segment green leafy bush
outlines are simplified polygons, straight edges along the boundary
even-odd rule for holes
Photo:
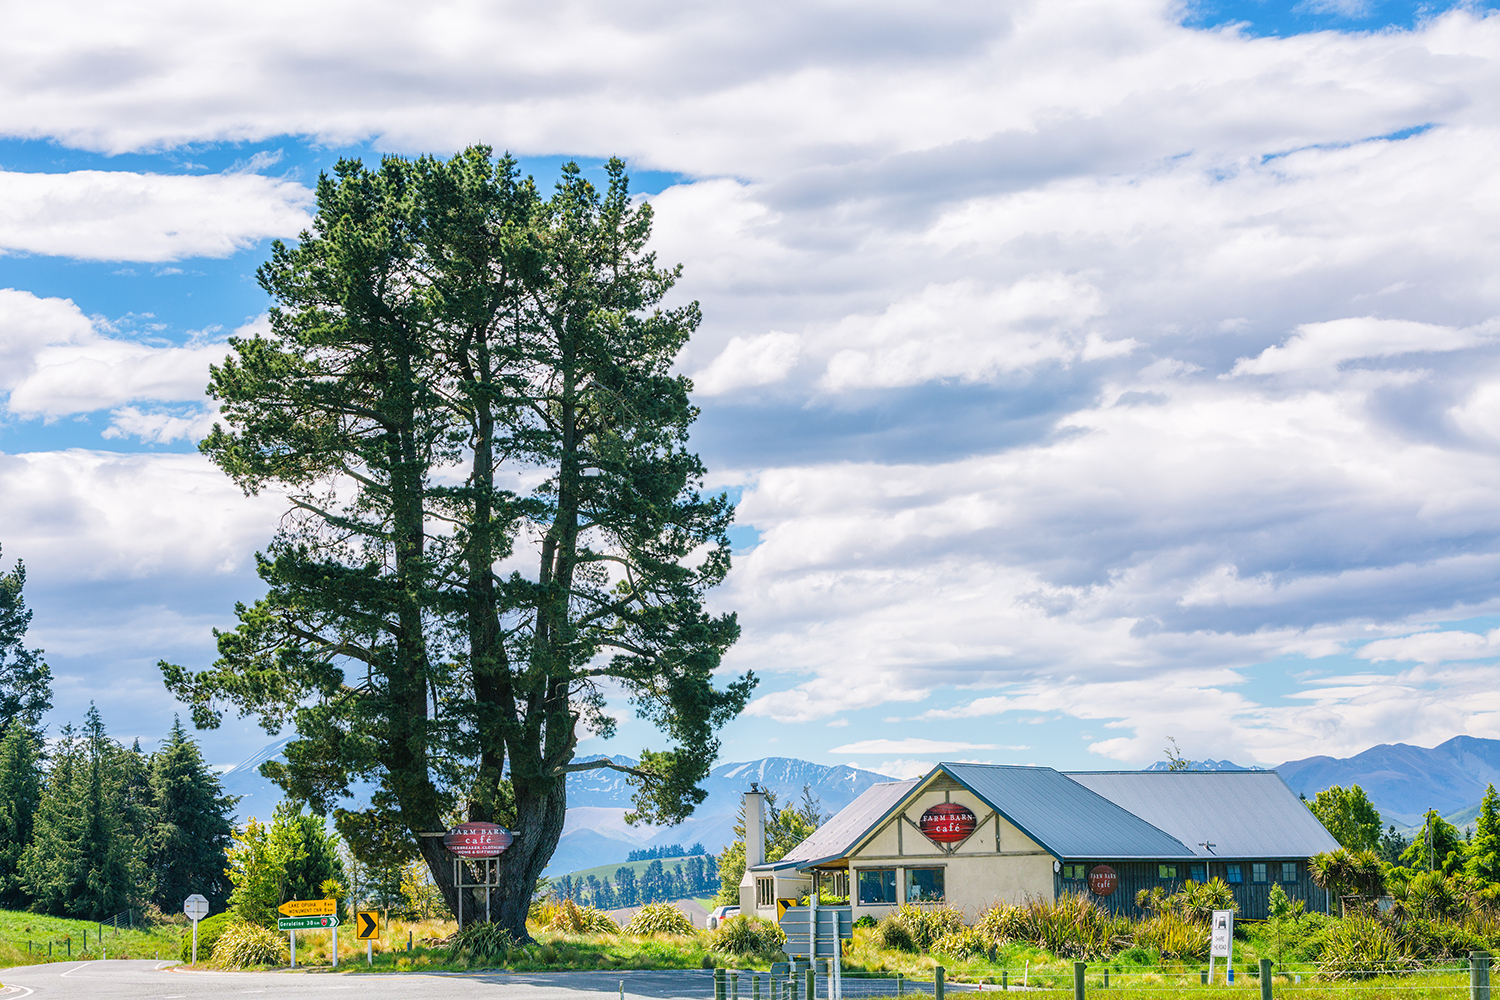
[[[198,927],[198,958],[200,963],[209,961],[212,957],[215,943],[236,917],[231,910],[200,920]],[[190,924],[184,934],[179,960],[185,963],[192,961],[192,932]]]
[[[505,962],[515,946],[515,941],[508,929],[496,923],[475,923],[466,927],[455,935],[449,948],[449,960],[469,964],[499,964]]]
[[[1355,979],[1400,972],[1413,968],[1417,962],[1404,952],[1393,930],[1378,918],[1365,914],[1355,914],[1340,921],[1327,936],[1319,965],[1319,974],[1326,979]]]
[[[777,925],[771,921],[748,915],[737,915],[720,921],[709,947],[711,951],[728,954],[745,955],[773,954],[779,951],[786,936]]]
[[[1139,946],[1155,949],[1161,956],[1184,959],[1200,959],[1207,956],[1208,942],[1204,928],[1195,920],[1188,916],[1173,910],[1161,910],[1138,924],[1135,931],[1135,943]]]
[[[856,928],[872,928],[877,925],[877,921],[871,914],[864,914],[852,924]]]
[[[261,966],[280,966],[288,963],[288,941],[279,933],[258,925],[236,920],[229,925],[217,938],[213,952],[213,965],[223,969],[242,969]]]
[[[573,933],[601,933],[616,934],[620,933],[620,927],[608,914],[591,906],[579,907],[572,899],[567,899],[552,910],[551,917],[547,925],[556,930]]]
[[[1026,942],[1047,950],[1058,956],[1091,959],[1109,954],[1127,931],[1128,922],[1112,915],[1083,895],[1064,895],[1055,900],[1033,899],[1018,905],[1001,904],[983,913],[977,924],[980,934],[995,943]]]
[[[674,906],[665,902],[646,904],[633,916],[624,929],[624,933],[639,936],[667,934],[678,935],[691,935],[696,931],[689,918]]]
[[[877,934],[885,947],[906,951],[930,951],[935,942],[946,935],[964,927],[963,913],[950,907],[928,907],[906,904],[884,917],[877,926]]]
[[[1415,958],[1426,959],[1446,959],[1466,956],[1468,952],[1489,950],[1491,944],[1483,937],[1457,924],[1412,918],[1404,921],[1396,928],[1396,938],[1404,953]]]
[[[907,952],[915,952],[919,949],[910,927],[897,913],[889,913],[878,922],[876,932],[877,939],[882,947],[886,949]]]

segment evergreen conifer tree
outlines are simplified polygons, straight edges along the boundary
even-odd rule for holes
[[[97,709],[91,704],[82,735],[66,729],[38,807],[33,839],[22,859],[22,883],[33,899],[32,908],[41,912],[99,920],[122,911],[139,901],[139,843],[132,839],[124,814],[124,787],[129,753],[109,739]]]
[[[188,895],[199,892],[209,900],[213,912],[222,911],[232,888],[226,875],[227,851],[232,841],[231,811],[239,797],[224,796],[219,779],[206,765],[196,743],[188,737],[179,720],[175,722],[166,742],[151,760],[149,781],[153,807],[147,848],[152,899],[166,912],[174,912]]]
[[[1490,882],[1500,882],[1500,799],[1493,784],[1489,784],[1480,805],[1473,837],[1466,846],[1465,873]]]
[[[28,727],[20,725],[7,726],[0,741],[0,908],[21,909],[29,901],[21,885],[20,870],[23,856],[32,839],[34,823],[41,796],[40,766],[40,744]]]
[[[23,640],[33,614],[26,607],[22,593],[26,576],[24,564],[18,561],[10,574],[0,574],[0,733],[9,727],[14,720],[35,731],[42,715],[51,707],[50,668],[40,659],[41,649],[26,649]]]

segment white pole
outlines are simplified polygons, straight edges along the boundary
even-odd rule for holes
[[[296,934],[295,930],[289,930],[290,962],[291,968],[296,968]]]
[[[367,939],[367,965],[373,966],[373,939]]]
[[[197,960],[198,940],[198,919],[194,917],[193,924],[192,964],[196,965]]]
[[[336,924],[331,928],[332,942],[332,965],[335,969],[338,964],[338,941],[337,926]]]

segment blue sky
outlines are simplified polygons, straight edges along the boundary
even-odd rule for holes
[[[725,731],[725,760],[781,754],[907,774],[941,758],[1096,767],[1141,767],[1173,736],[1189,755],[1261,764],[1397,741],[1432,745],[1458,733],[1500,737],[1500,393],[1497,154],[1500,17],[1491,6],[1343,1],[960,3],[925,12],[874,4],[855,21],[840,4],[733,5],[692,12],[637,3],[484,10],[441,4],[414,18],[397,5],[306,7],[274,2],[247,13],[164,3],[127,25],[118,9],[72,0],[69,18],[31,18],[0,44],[0,546],[28,563],[34,634],[57,674],[55,726],[97,703],[117,736],[158,740],[177,711],[154,667],[159,658],[204,666],[235,602],[257,596],[250,560],[281,514],[274,497],[241,498],[193,447],[213,414],[200,389],[228,334],[260,328],[268,302],[253,279],[272,239],[296,237],[317,175],[343,156],[449,154],[473,141],[512,151],[543,185],[572,157],[590,171],[619,154],[657,210],[656,250],[686,268],[679,293],[703,302],[704,327],[680,359],[704,412],[694,437],[718,488],[739,498],[736,568],[714,603],[739,613],[745,633],[726,666],[762,676],[756,702]],[[268,741],[250,722],[233,720],[202,739],[215,762],[234,763]],[[622,707],[619,737],[582,748],[634,754],[661,741]]]

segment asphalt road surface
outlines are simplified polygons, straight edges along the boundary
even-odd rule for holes
[[[445,1000],[608,1000],[619,997],[622,980],[626,1000],[711,1000],[713,991],[711,970],[532,973],[483,972],[455,974],[390,973],[368,974],[329,971],[248,973],[216,972],[174,972],[166,962],[124,960],[67,963],[0,969],[0,1000],[71,998],[82,1000],[231,1000]],[[744,990],[741,1000],[749,1000],[749,989]]]

